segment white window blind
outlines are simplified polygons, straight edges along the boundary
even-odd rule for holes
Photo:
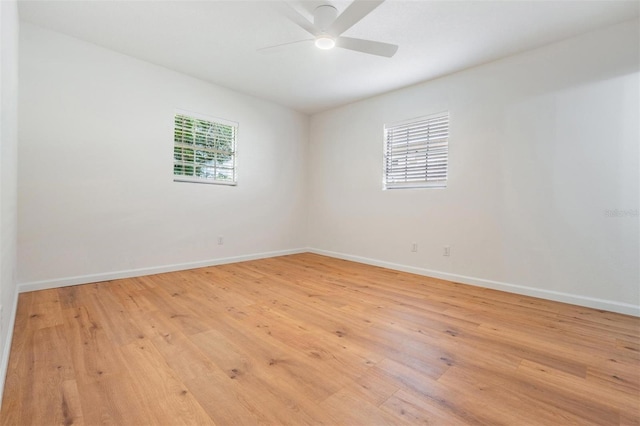
[[[433,187],[440,188],[446,187],[448,168],[448,154],[449,114],[446,112],[393,124],[385,126],[384,135],[385,139],[384,178],[384,189]]]
[[[236,185],[236,162],[237,124],[224,120],[199,116],[186,112],[184,113],[176,113],[174,119],[174,153],[173,172],[175,181],[181,181],[211,183],[218,183],[232,185]]]

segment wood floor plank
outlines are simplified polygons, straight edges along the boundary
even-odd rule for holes
[[[96,380],[81,382],[77,382],[82,410],[82,415],[86,425],[137,425],[150,424],[154,417],[152,412],[153,402],[148,400],[133,378],[124,371],[118,375],[112,375],[105,377],[100,377]],[[52,423],[38,423],[22,422],[21,424],[28,424],[35,425]],[[123,369],[127,368],[123,365]]]
[[[213,330],[189,337],[203,349],[220,369],[228,376],[223,383],[235,393],[239,402],[250,412],[270,424],[313,424],[322,412],[315,402],[330,393],[325,389],[325,384],[312,381],[312,378],[305,375],[298,360],[288,358],[277,352],[253,352],[261,345],[251,343],[240,347],[219,332]],[[304,399],[299,397],[305,395]]]
[[[385,359],[372,368],[373,373],[387,381],[397,384],[400,388],[396,395],[403,392],[413,396],[413,399],[422,401],[421,405],[425,410],[431,411],[434,406],[436,411],[441,411],[454,423],[483,424],[494,424],[501,423],[500,419],[493,416],[489,409],[478,409],[478,403],[470,404],[466,395],[466,390],[452,387],[443,384],[439,381],[415,371],[410,367],[389,359]]]
[[[193,310],[198,307],[190,307],[187,301],[181,300],[180,296],[173,296],[162,289],[162,286],[155,289],[146,290],[141,293],[144,297],[156,306],[158,312],[170,319],[173,324],[180,329],[180,331],[186,334],[193,334],[202,332],[208,330],[210,327],[202,317]]]
[[[109,289],[123,309],[129,312],[146,312],[156,310],[156,306],[147,300],[142,293],[143,289],[136,285],[137,279],[126,279],[124,280],[120,280],[110,283]]]
[[[312,362],[312,359],[286,351],[284,346],[279,344],[275,339],[269,342],[257,336],[248,336],[238,329],[232,336],[226,336],[214,329],[204,333],[190,337],[203,351],[209,354],[210,358],[232,378],[237,378],[247,376],[251,377],[255,376],[266,382],[281,382],[292,388],[294,394],[304,394],[313,401],[322,400],[336,391],[345,379],[341,377],[330,377],[322,374],[317,364]],[[223,353],[215,350],[220,347],[224,347],[228,353]]]
[[[83,306],[78,308],[64,310],[65,322],[65,335],[70,355],[76,374],[76,380],[80,382],[90,382],[107,377],[121,374],[125,361],[121,356],[119,351],[114,350],[117,346],[109,338],[102,327],[98,311]]]
[[[80,397],[76,380],[67,380],[62,383],[62,410],[65,426],[76,425],[81,425],[85,424],[83,414]]]
[[[144,392],[147,405],[152,416],[148,422],[154,424],[161,424],[172,418],[171,424],[178,425],[214,425],[213,421],[189,391],[183,382],[178,378],[173,370],[168,368],[162,355],[148,339],[140,339],[139,341],[129,344],[120,348],[123,356],[126,360],[126,367],[137,388]]]
[[[18,356],[14,356],[14,363],[10,374],[17,374],[21,376],[20,380],[11,379],[6,382],[14,391],[5,398],[9,410],[5,409],[3,404],[3,413],[7,410],[8,416],[2,416],[2,424],[66,424],[74,416],[81,415],[70,411],[70,403],[67,399],[68,395],[65,391],[65,383],[75,377],[74,369],[67,348],[67,340],[63,328],[59,326],[36,329],[31,334],[28,344],[24,346],[24,351]],[[39,410],[33,410],[25,401],[38,402]]]
[[[519,376],[525,377],[533,383],[537,383],[541,386],[550,386],[558,390],[569,390],[575,392],[579,392],[580,397],[588,401],[592,404],[602,403],[623,411],[632,412],[638,412],[640,409],[638,398],[626,392],[622,392],[615,389],[603,387],[591,381],[578,378],[573,375],[549,368],[547,366],[525,360],[523,360],[517,371]]]
[[[367,400],[362,398],[357,394],[350,392],[346,389],[342,389],[328,398],[322,404],[322,408],[333,414],[335,420],[335,424],[344,425],[398,425],[398,419],[368,402]]]
[[[322,364],[325,368],[329,368],[342,376],[353,378],[359,377],[368,368],[382,358],[376,353],[354,345],[348,344],[333,334],[311,329],[305,323],[275,312],[267,305],[258,305],[245,309],[247,314],[239,317],[239,321],[250,327],[255,328],[258,334],[262,334],[263,338],[269,338],[276,339],[286,351],[295,353],[300,357],[313,359],[314,363]]]
[[[381,410],[395,417],[408,424],[458,424],[456,425],[467,424],[461,418],[457,418],[451,414],[431,404],[425,404],[424,399],[408,392],[399,391],[387,399],[380,405]]]
[[[223,384],[228,377],[222,372],[212,372],[185,380],[185,385],[198,401],[204,410],[217,425],[240,425],[275,424],[275,418],[263,414],[258,410],[254,410],[254,406],[259,402],[251,400],[251,395],[245,394],[240,386]],[[259,403],[264,403],[263,399]]]
[[[522,380],[521,376],[511,373],[497,373],[492,369],[483,370],[479,369],[471,370],[453,367],[438,380],[441,384],[458,389],[467,389],[475,394],[473,401],[492,408],[497,414],[496,418],[504,418],[513,417],[506,423],[513,424],[528,423],[533,421],[545,424],[573,424],[606,425],[618,424],[620,419],[618,412],[607,405],[592,401],[588,404],[577,404],[579,397],[562,389],[554,388],[545,384],[541,386],[526,380]],[[517,404],[532,408],[538,413],[538,417],[532,420],[528,413],[507,408]],[[488,405],[492,401],[503,401],[500,405]]]
[[[301,254],[20,294],[0,419],[0,425],[143,425],[206,424],[229,425],[384,425],[389,424],[490,425],[640,425],[640,318],[465,285],[307,253]]]

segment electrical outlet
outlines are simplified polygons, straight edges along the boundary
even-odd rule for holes
[[[221,236],[219,236],[218,239],[218,245],[223,245],[224,243],[224,238]]]
[[[450,246],[444,246],[443,251],[443,256],[450,256]]]
[[[415,243],[412,243],[411,252],[416,252],[418,251],[418,247],[417,243],[413,242]]]

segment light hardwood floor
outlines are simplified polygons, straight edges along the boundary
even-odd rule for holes
[[[640,319],[631,317],[433,279],[310,254],[301,254],[221,266],[21,294],[0,421],[3,425],[112,424],[122,425],[237,424],[313,424],[358,425],[390,424],[587,425],[640,424]]]

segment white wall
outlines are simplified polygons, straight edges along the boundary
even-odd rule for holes
[[[639,88],[638,21],[636,20],[459,73],[312,116],[310,133],[309,208],[309,245],[318,252],[494,288],[640,315],[639,230]],[[451,117],[449,182],[447,189],[382,190],[383,124],[447,110]],[[623,217],[607,217],[607,210],[625,211]],[[451,257],[442,257],[443,246],[451,246]],[[418,253],[410,252],[412,242],[418,243]]]
[[[468,283],[640,315],[639,265],[638,174],[639,57],[636,20],[395,92],[318,114],[309,119],[304,115],[25,23],[21,30],[18,275],[22,291],[286,252],[309,245],[314,251]],[[451,113],[450,174],[447,190],[382,190],[382,128],[385,123],[446,110]],[[171,174],[172,114],[177,107],[240,122],[239,186],[235,187],[174,183]],[[607,216],[608,210],[631,213],[620,217]],[[451,257],[441,256],[444,245],[451,246]],[[420,247],[417,253],[409,252],[413,241]],[[216,245],[219,234],[226,238],[223,246]]]
[[[0,4],[0,43],[1,47],[0,62],[0,355],[0,402],[2,398],[2,394],[8,361],[17,298],[16,283],[17,195],[17,158],[18,104],[18,42],[19,22],[16,2],[2,0]]]
[[[223,88],[78,40],[25,23],[21,26],[20,79],[18,277],[22,290],[34,289],[209,264],[222,260],[250,258],[304,248],[306,241],[305,164],[309,117],[285,108]],[[176,108],[239,122],[238,186],[177,183],[172,181],[173,115]],[[224,245],[217,245],[218,236],[224,236]]]

